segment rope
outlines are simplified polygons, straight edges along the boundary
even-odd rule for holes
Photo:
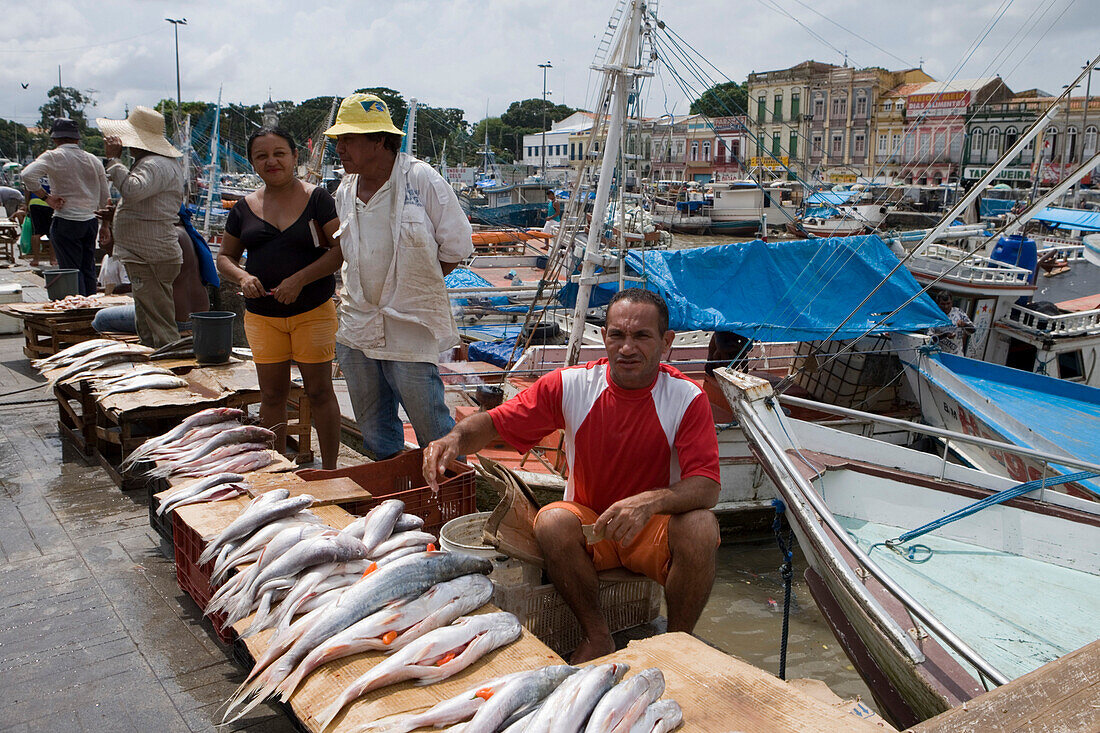
[[[981,500],[903,534],[884,543],[887,547],[894,549],[911,540],[933,531],[953,522],[976,513],[983,509],[1020,496],[1034,490],[1095,478],[1100,474],[1088,471],[1083,471],[1065,475],[1033,480],[1008,488]]]
[[[789,634],[789,622],[793,571],[792,567],[793,549],[793,531],[788,523],[785,539],[782,532],[784,521],[785,505],[781,499],[772,499],[772,505],[775,510],[775,517],[772,524],[773,532],[784,561],[780,567],[780,574],[783,580],[784,588],[784,599],[782,629],[781,633],[779,671],[778,675],[780,679],[786,679],[786,664]]]

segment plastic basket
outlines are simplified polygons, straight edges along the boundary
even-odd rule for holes
[[[438,494],[433,493],[424,480],[422,474],[423,455],[420,449],[386,460],[333,470],[303,469],[297,472],[298,476],[307,481],[345,477],[351,479],[372,494],[372,499],[343,507],[352,514],[363,514],[385,499],[401,499],[405,504],[405,512],[421,517],[425,522],[424,530],[438,536],[443,524],[453,519],[476,511],[475,474],[473,467],[465,463],[454,461],[448,466],[444,478],[440,481]]]
[[[575,649],[582,640],[582,633],[576,618],[552,584],[538,585],[515,584],[511,585],[496,582],[492,602],[500,608],[516,615],[524,626],[559,655],[566,655]],[[622,570],[600,572],[599,602],[611,632],[616,633],[654,620],[660,613],[661,585],[645,577]]]
[[[205,542],[193,529],[186,524],[172,511],[172,524],[177,582],[180,588],[192,598],[202,611],[206,608],[212,595],[210,580],[213,564],[209,562],[201,566],[196,563],[205,546]],[[216,613],[209,616],[215,633],[223,643],[230,644],[236,638],[236,633],[228,623],[224,613]]]

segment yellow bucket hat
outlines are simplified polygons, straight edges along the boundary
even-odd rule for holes
[[[404,136],[403,132],[394,126],[386,103],[376,95],[364,93],[357,93],[344,98],[337,113],[335,124],[324,132],[325,136],[334,138],[343,134],[363,134],[383,132]]]

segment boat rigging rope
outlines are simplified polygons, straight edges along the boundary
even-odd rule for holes
[[[780,571],[784,586],[784,595],[783,616],[780,647],[779,671],[778,675],[780,679],[786,680],[786,663],[789,634],[789,620],[793,573],[792,563],[793,555],[793,531],[788,522],[785,539],[783,533],[785,506],[781,499],[772,499],[772,505],[775,511],[775,517],[772,524],[772,529],[783,559]]]

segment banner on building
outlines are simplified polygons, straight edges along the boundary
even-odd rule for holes
[[[1007,181],[1029,181],[1031,178],[1031,170],[1028,168],[1021,168],[1006,168],[999,172],[994,180]],[[967,166],[964,170],[963,178],[966,180],[977,180],[981,178],[989,171],[990,167],[972,166]]]
[[[769,156],[755,157],[750,157],[750,167],[772,170],[780,169],[789,167],[789,157],[785,155],[777,159]]]
[[[907,115],[923,114],[927,117],[940,117],[961,115],[965,113],[970,103],[971,94],[968,90],[958,92],[951,92],[910,95],[907,100]]]

